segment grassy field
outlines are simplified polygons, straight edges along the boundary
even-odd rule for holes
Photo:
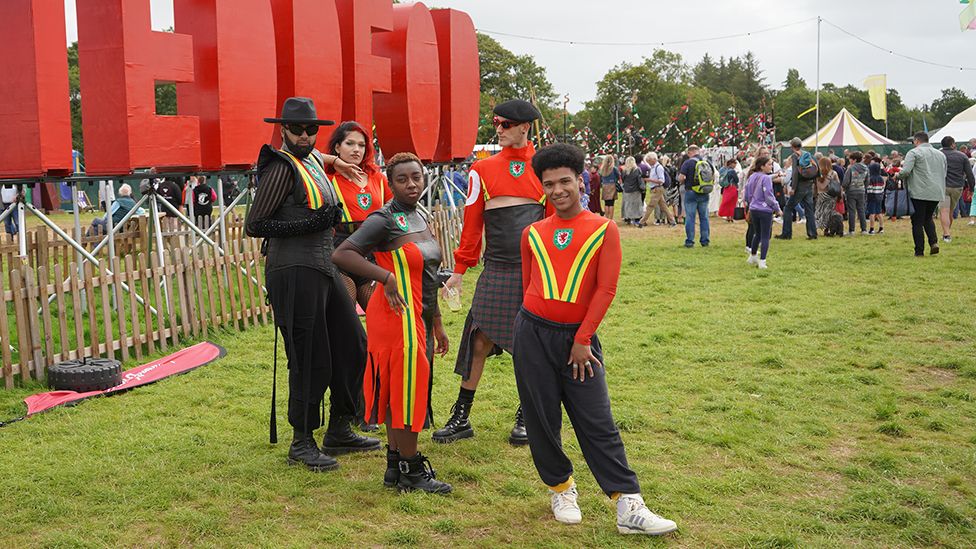
[[[505,442],[517,400],[509,357],[491,359],[474,407],[476,438],[444,446],[420,439],[440,477],[456,486],[452,496],[397,495],[381,487],[385,462],[381,453],[342,458],[340,471],[317,475],[283,465],[288,440],[284,395],[279,393],[279,427],[284,442],[274,447],[266,443],[272,337],[269,329],[212,338],[228,349],[228,357],[195,372],[126,394],[44,414],[0,429],[0,547],[236,546],[443,546],[628,547],[644,545],[687,547],[973,547],[976,543],[976,361],[973,350],[974,306],[971,283],[976,252],[976,230],[962,225],[939,257],[913,258],[907,220],[889,226],[887,236],[773,242],[768,272],[746,267],[741,224],[715,223],[711,248],[683,249],[680,229],[624,229],[624,265],[618,297],[601,331],[616,419],[650,507],[679,523],[679,533],[656,541],[617,535],[611,507],[587,470],[567,421],[563,440],[576,466],[584,523],[573,527],[556,524],[527,452]],[[458,389],[451,358],[436,363],[434,402],[438,424],[444,421]],[[23,414],[22,397],[41,389],[34,386],[0,393],[0,419]],[[453,347],[464,316],[445,312]],[[469,298],[476,272],[465,281]]]

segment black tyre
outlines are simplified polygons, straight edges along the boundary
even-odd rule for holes
[[[122,380],[121,364],[115,360],[100,358],[63,361],[53,366],[48,369],[48,385],[57,390],[67,390],[79,392],[84,392],[109,389],[119,384]]]

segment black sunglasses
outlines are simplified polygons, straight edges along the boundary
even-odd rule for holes
[[[505,120],[497,116],[493,118],[493,126],[500,126],[504,129],[509,129],[520,125],[525,122],[518,122],[509,120]]]
[[[319,125],[310,125],[306,126],[299,124],[286,124],[284,127],[291,133],[296,136],[300,136],[304,133],[307,133],[308,136],[313,136],[317,134],[319,130]]]

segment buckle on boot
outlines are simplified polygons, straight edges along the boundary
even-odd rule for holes
[[[404,460],[400,460],[398,464],[398,468],[401,474],[407,474],[410,472],[410,468],[408,463]]]

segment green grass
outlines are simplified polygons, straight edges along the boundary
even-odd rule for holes
[[[912,258],[907,221],[887,226],[887,236],[773,243],[767,272],[745,266],[741,225],[715,224],[712,248],[684,250],[679,230],[624,229],[624,264],[617,299],[601,330],[615,415],[650,507],[678,522],[681,532],[663,541],[618,536],[611,507],[587,470],[567,421],[564,443],[576,466],[584,523],[573,528],[554,523],[527,450],[512,448],[505,442],[517,400],[509,357],[489,360],[473,413],[477,438],[443,446],[420,439],[440,477],[455,484],[452,496],[396,495],[382,487],[383,454],[343,457],[340,471],[317,475],[283,465],[288,435],[284,416],[285,394],[279,393],[279,425],[283,443],[273,447],[266,442],[272,330],[220,334],[212,339],[228,348],[228,357],[192,373],[123,395],[58,410],[0,429],[0,546],[313,546],[637,547],[647,545],[693,547],[972,547],[976,542],[976,369],[973,353],[974,312],[969,282],[976,257],[976,231],[963,226],[939,257]],[[452,352],[435,365],[434,409],[442,423],[457,392]],[[0,393],[0,418],[22,414],[21,398],[41,388],[31,386]],[[448,331],[455,347],[464,316],[445,312]],[[477,272],[465,280],[468,299]]]

